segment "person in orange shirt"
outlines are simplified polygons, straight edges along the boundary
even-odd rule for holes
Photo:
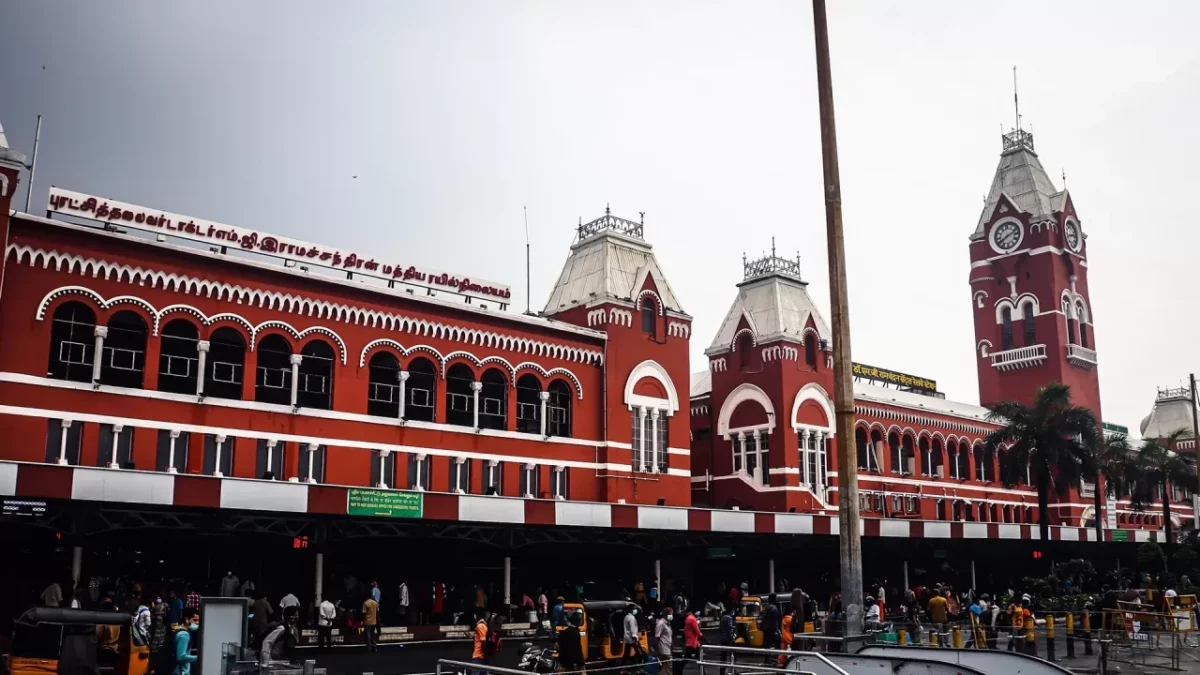
[[[793,640],[793,629],[794,613],[789,613],[783,617],[781,625],[781,644],[780,648],[785,651],[790,650]],[[780,666],[785,666],[787,661],[787,655],[779,655],[778,662]]]
[[[481,613],[475,624],[473,644],[473,651],[470,663],[482,665],[485,663],[485,645],[487,638],[488,629],[486,613]],[[472,675],[479,675],[483,672],[477,669]]]

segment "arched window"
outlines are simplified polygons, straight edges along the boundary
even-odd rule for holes
[[[901,462],[900,473],[904,475],[911,475],[915,473],[915,456],[913,444],[913,439],[911,435],[905,434],[901,440]]]
[[[1002,310],[1002,350],[1009,350],[1014,348],[1014,342],[1012,320],[1012,312],[1011,308],[1006,306]]]
[[[158,390],[162,391],[181,394],[196,394],[198,377],[198,349],[199,331],[195,325],[184,319],[176,319],[167,323],[161,330],[161,352],[159,364]]]
[[[368,365],[369,371],[368,400],[367,412],[371,415],[394,418],[399,417],[400,389],[400,365],[395,355],[386,351],[377,351],[371,358]]]
[[[966,443],[960,441],[958,459],[959,464],[958,469],[958,478],[965,480],[969,479],[970,475],[969,471],[970,467],[970,451]]]
[[[888,435],[889,458],[890,460],[890,472],[894,474],[898,474],[902,473],[903,462],[901,452],[901,444],[899,435],[894,432]]]
[[[547,412],[549,418],[547,422],[547,434],[551,436],[571,437],[572,433],[571,419],[572,391],[569,384],[559,378],[550,383],[548,388],[549,396]],[[659,422],[664,427],[663,431],[665,435],[666,420]]]
[[[1087,329],[1087,317],[1086,312],[1082,304],[1077,304],[1076,309],[1076,314],[1079,326],[1080,347],[1089,348],[1089,343]]]
[[[437,369],[431,361],[423,357],[418,357],[409,362],[408,367],[409,377],[406,383],[405,398],[405,419],[410,420],[432,422],[435,418],[435,410],[437,375]]]
[[[1067,320],[1068,340],[1070,344],[1077,344],[1076,335],[1075,324],[1076,326],[1076,320],[1071,318],[1068,316]]]
[[[279,334],[269,334],[260,341],[257,347],[257,366],[255,396],[257,402],[285,405],[291,405],[291,363],[292,349],[290,343]]]
[[[868,471],[869,454],[868,439],[866,430],[862,427],[858,427],[855,432],[855,439],[857,451],[857,463],[859,471]]]
[[[120,311],[113,315],[108,321],[108,334],[104,341],[103,352],[101,363],[101,383],[120,387],[141,388],[143,383],[146,344],[148,331],[146,323],[140,315],[131,311]]]
[[[538,378],[529,372],[517,379],[517,431],[526,433],[541,434],[541,384]]]
[[[805,337],[805,363],[811,368],[816,369],[818,360],[817,357],[817,346],[818,339],[816,335],[811,333]]]
[[[874,472],[882,472],[882,466],[881,462],[882,456],[883,434],[877,429],[871,431],[869,436],[870,442],[868,449],[867,456],[869,463],[868,470]]]
[[[48,377],[78,382],[91,382],[93,369],[95,330],[95,314],[90,308],[78,302],[68,302],[59,306],[53,314],[51,329],[51,340],[48,371]]]
[[[932,460],[929,438],[923,436],[918,441],[918,451],[922,461],[922,476],[931,476]]]
[[[994,458],[993,451],[989,448],[982,446],[975,446],[974,450],[976,467],[976,479],[985,482],[991,482],[995,481]]]
[[[738,361],[740,370],[747,370],[750,366],[752,354],[752,340],[750,334],[743,334],[738,338],[737,345]]]
[[[333,366],[335,355],[333,348],[327,342],[318,339],[308,342],[302,349],[302,360],[298,369],[297,405],[301,407],[328,410],[332,409]]]
[[[1036,326],[1033,303],[1027,302],[1023,304],[1024,346],[1033,346],[1036,342]]]
[[[929,476],[940,478],[945,477],[944,456],[941,439],[933,438],[930,453]]]
[[[946,508],[946,501],[943,499],[937,499],[935,505],[935,516],[937,520],[941,520],[943,521],[947,519]]]
[[[468,366],[462,363],[456,363],[449,368],[446,379],[446,421],[450,424],[470,427],[474,426],[474,373]]]
[[[507,413],[507,379],[505,374],[494,367],[485,371],[480,379],[482,386],[480,393],[480,405],[479,426],[483,428],[502,430],[506,429]]]
[[[644,297],[642,304],[642,329],[644,333],[652,338],[656,338],[656,326],[657,320],[656,315],[657,309],[657,305],[653,298],[649,297]]]
[[[246,343],[241,333],[231,327],[222,327],[214,331],[209,339],[210,345],[206,366],[204,395],[210,397],[238,400],[242,399]]]

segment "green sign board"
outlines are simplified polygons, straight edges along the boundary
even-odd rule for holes
[[[721,559],[734,557],[734,553],[732,548],[708,548],[706,554],[707,559]]]
[[[1129,429],[1125,426],[1113,423],[1103,422],[1102,425],[1104,431],[1112,433],[1117,433],[1125,435],[1129,435]]]
[[[1114,529],[1116,530],[1111,530],[1112,538],[1112,542],[1128,542],[1129,538],[1130,530]]]
[[[410,492],[351,488],[348,493],[347,515],[401,518],[421,518],[423,513],[423,495],[418,492]]]

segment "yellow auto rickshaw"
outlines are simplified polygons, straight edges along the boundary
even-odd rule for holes
[[[735,637],[734,644],[739,646],[756,647],[763,647],[764,639],[759,623],[762,610],[762,599],[758,596],[743,596],[735,611],[734,617],[735,621]]]
[[[132,621],[129,615],[118,612],[96,611],[62,608],[36,608],[27,611],[14,622],[12,643],[9,661],[10,675],[98,675],[103,670],[118,675],[146,675],[150,664],[149,646],[135,646],[132,641]],[[99,635],[114,635],[113,644],[101,647]]]
[[[591,601],[580,603],[564,603],[563,608],[565,622],[579,629],[582,653],[585,663],[609,662],[620,661],[623,657],[624,619],[630,608],[637,605],[626,601]],[[639,641],[644,653],[648,653],[648,636],[645,630],[639,628]],[[555,626],[556,632],[561,632],[566,626]]]

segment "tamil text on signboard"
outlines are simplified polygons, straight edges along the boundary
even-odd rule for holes
[[[378,490],[351,488],[348,493],[347,514],[357,516],[370,516],[400,518],[421,518],[423,511],[422,493],[385,490]]]
[[[85,218],[221,246],[236,247],[249,252],[281,258],[293,264],[324,267],[437,290],[443,290],[481,299],[492,300],[507,304],[512,291],[506,286],[464,276],[452,275],[430,269],[423,265],[386,260],[282,237],[277,237],[247,229],[199,219],[53,187],[49,194],[48,212]]]

